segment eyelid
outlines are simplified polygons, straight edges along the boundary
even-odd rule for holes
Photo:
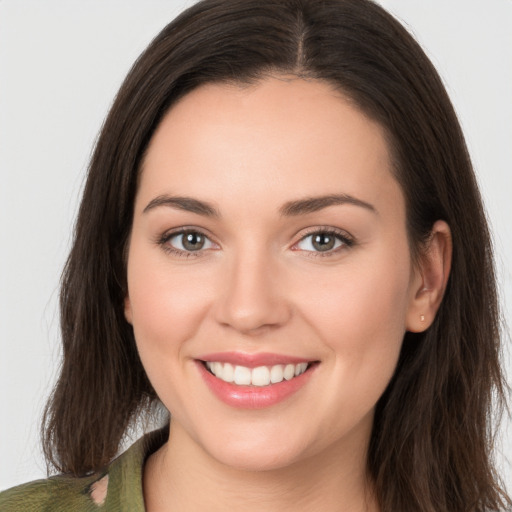
[[[334,255],[340,251],[352,247],[355,243],[355,238],[344,230],[330,226],[316,226],[307,229],[301,233],[300,238],[292,245],[291,250],[307,253],[309,257],[326,257]],[[206,252],[212,250],[212,247],[205,249],[202,248],[196,251],[190,251],[179,249],[168,244],[169,240],[174,237],[188,233],[197,233],[203,236],[214,246],[213,250],[217,250],[220,246],[204,229],[193,226],[182,226],[165,231],[162,235],[157,237],[156,242],[164,251],[183,257],[197,257],[204,256]],[[316,234],[325,234],[334,236],[336,239],[342,242],[341,246],[325,251],[317,251],[301,249],[297,247],[299,243],[306,239],[306,238]]]
[[[298,241],[294,243],[291,249],[297,251],[301,251],[308,254],[311,257],[326,257],[334,255],[340,251],[355,245],[355,241],[354,237],[344,230],[330,226],[317,226],[307,229],[305,233],[302,233]],[[299,249],[298,244],[307,238],[316,234],[326,234],[331,235],[342,242],[342,245],[327,251],[318,251]]]
[[[176,248],[168,243],[172,238],[189,233],[196,233],[203,236],[215,247],[214,250],[219,246],[213,239],[204,229],[193,226],[180,226],[166,231],[161,235],[157,237],[156,241],[157,245],[160,245],[164,251],[182,257],[198,257],[203,256],[205,252],[212,250],[212,247],[204,249],[203,248],[196,251],[189,251]]]

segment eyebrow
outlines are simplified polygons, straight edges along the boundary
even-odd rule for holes
[[[287,202],[281,207],[279,211],[282,216],[297,216],[315,212],[330,206],[348,204],[364,208],[378,215],[377,209],[369,203],[346,194],[333,194],[317,197],[308,197],[303,199]]]
[[[332,194],[328,195],[315,197],[310,197],[285,203],[279,210],[280,216],[298,216],[315,212],[331,206],[348,204],[361,207],[378,215],[376,208],[371,204],[346,194]],[[194,213],[205,217],[220,218],[221,215],[217,208],[210,203],[189,197],[160,195],[149,202],[142,212],[145,213],[157,207],[164,206]]]
[[[147,206],[143,209],[143,214],[153,209],[161,206],[165,206],[190,212],[200,215],[208,217],[220,218],[221,216],[219,212],[212,204],[189,197],[183,197],[164,195],[160,195],[149,202]]]

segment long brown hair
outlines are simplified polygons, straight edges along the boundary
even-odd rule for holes
[[[394,162],[394,171],[406,198],[408,233],[413,257],[421,257],[421,249],[435,221],[443,218],[451,227],[454,249],[451,275],[442,305],[432,326],[423,334],[406,334],[395,375],[378,403],[368,457],[368,473],[373,482],[383,512],[410,511],[449,512],[499,510],[512,503],[500,486],[490,455],[493,443],[493,415],[504,403],[505,383],[500,364],[499,316],[490,237],[481,200],[461,129],[439,76],[418,44],[392,16],[370,0],[204,0],[183,13],[159,34],[133,66],[119,92],[102,129],[91,162],[74,233],[74,243],[62,277],[61,304],[63,359],[60,377],[45,410],[42,433],[47,462],[59,471],[80,475],[104,466],[115,456],[124,433],[157,399],[137,354],[133,331],[123,316],[123,301],[126,294],[125,250],[130,231],[140,163],[154,131],[169,107],[190,90],[209,82],[251,83],[270,73],[286,73],[330,82],[384,128]]]

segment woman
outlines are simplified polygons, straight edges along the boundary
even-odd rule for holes
[[[498,316],[491,249],[481,201],[458,122],[438,76],[421,49],[392,17],[370,1],[265,1],[207,0],[192,7],[164,29],[134,65],[119,93],[104,126],[92,160],[61,293],[64,358],[61,376],[45,414],[44,444],[48,459],[64,476],[8,490],[0,499],[2,510],[96,510],[185,510],[266,509],[408,511],[501,510],[512,504],[500,487],[490,458],[489,416],[492,394],[503,397],[504,382],[499,364]],[[141,440],[112,463],[124,433],[159,400],[171,414],[170,424]]]

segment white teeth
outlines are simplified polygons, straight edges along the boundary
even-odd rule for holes
[[[295,375],[295,365],[291,364],[289,364],[285,366],[283,374],[284,375],[284,379],[289,380],[291,380]]]
[[[270,373],[270,382],[273,383],[277,383],[281,382],[284,378],[283,373],[284,368],[283,365],[276,365],[271,368]]]
[[[281,382],[284,380],[289,380],[300,375],[305,372],[308,367],[308,363],[290,364],[285,365],[263,366],[252,368],[237,365],[236,367],[229,363],[213,362],[208,361],[206,364],[207,368],[218,378],[229,383],[233,382],[238,385],[250,385],[262,387]]]
[[[230,363],[226,363],[223,365],[222,374],[222,378],[224,381],[229,383],[234,381],[234,368]]]
[[[251,385],[251,371],[249,368],[241,366],[236,366],[234,370],[234,380],[235,384],[240,385]],[[223,374],[218,376],[223,380]]]
[[[308,364],[306,363],[301,363],[296,365],[295,366],[295,376],[297,376],[303,373],[304,373],[307,368]]]
[[[251,383],[256,386],[268,386],[270,383],[270,370],[264,366],[253,368],[252,372]]]
[[[220,373],[218,374],[222,373],[223,367],[222,363],[218,362],[214,362],[212,365],[212,372],[215,374]]]

